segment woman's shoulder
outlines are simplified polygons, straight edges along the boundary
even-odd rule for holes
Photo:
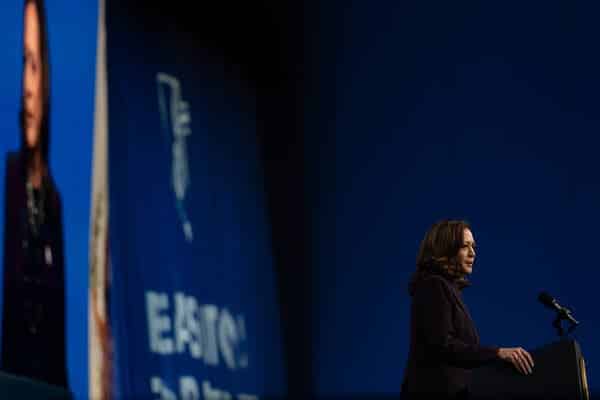
[[[451,283],[444,277],[438,274],[427,274],[427,275],[418,280],[415,290],[417,292],[421,292],[440,291],[447,292],[451,291]]]
[[[421,282],[424,283],[431,285],[449,285],[450,283],[447,278],[439,274],[435,274],[431,273],[433,274],[428,274],[421,279]]]
[[[5,162],[5,190],[8,192],[4,195],[10,198],[15,197],[19,197],[20,187],[24,181],[22,157],[19,151],[11,151],[6,153]]]
[[[20,151],[10,151],[6,153],[5,161],[6,173],[7,176],[11,176],[16,174],[20,170],[22,157]]]

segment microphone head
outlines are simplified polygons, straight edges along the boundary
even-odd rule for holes
[[[547,307],[554,309],[555,307],[555,301],[553,297],[548,294],[548,293],[543,291],[538,295],[538,299],[541,303]]]

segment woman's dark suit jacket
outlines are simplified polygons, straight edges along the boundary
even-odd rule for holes
[[[462,297],[459,287],[446,276],[439,274],[433,274],[415,283],[411,309],[410,344],[408,360],[401,392],[403,399],[424,398],[444,398],[450,399],[467,398],[472,369],[498,360],[497,347],[487,347],[481,346],[476,328]]]
[[[8,153],[6,162],[3,276],[3,298],[1,360],[2,370],[65,387],[67,386],[65,349],[65,293],[62,209],[60,196],[51,177],[46,175],[42,186],[46,197],[44,212],[46,216],[38,235],[31,235],[27,217],[26,170],[23,155],[19,153]]]

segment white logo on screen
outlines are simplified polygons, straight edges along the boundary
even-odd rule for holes
[[[189,108],[189,103],[182,100],[180,81],[173,76],[159,71],[156,76],[161,126],[163,132],[171,149],[172,160],[171,167],[171,182],[175,197],[175,204],[185,238],[190,243],[193,239],[193,230],[185,206],[185,198],[190,182],[187,147],[186,140],[191,134],[190,124],[191,120]]]

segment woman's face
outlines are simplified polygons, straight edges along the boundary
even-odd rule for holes
[[[28,148],[34,148],[38,146],[40,141],[40,129],[42,118],[43,109],[42,104],[42,71],[39,35],[38,13],[34,4],[30,3],[26,5],[24,15],[24,44],[23,87],[24,127],[26,144]]]
[[[465,274],[471,274],[475,258],[475,252],[476,244],[472,233],[469,229],[465,229],[463,235],[463,243],[459,251],[457,256],[457,260],[459,271]]]

